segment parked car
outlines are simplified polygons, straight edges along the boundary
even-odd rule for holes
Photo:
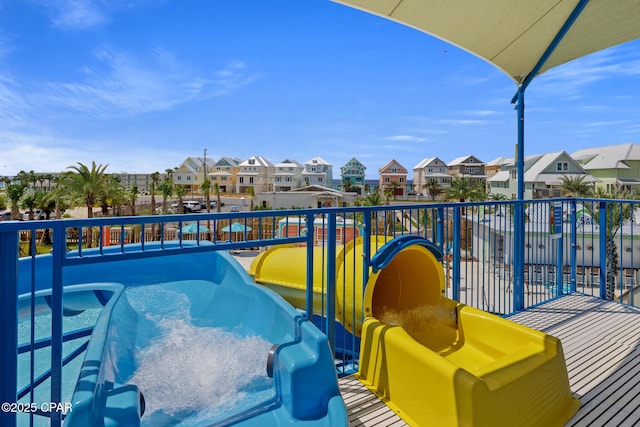
[[[3,210],[5,211],[0,211],[0,221],[6,221],[11,220],[11,211],[9,210]]]
[[[33,212],[33,219],[36,220],[45,220],[46,216],[45,212],[41,209],[34,209]],[[30,218],[29,211],[27,211],[22,214],[22,218],[23,220],[27,220]]]
[[[210,200],[210,207],[211,209],[215,209],[217,205],[217,201],[215,200]],[[200,204],[202,210],[206,210],[206,201],[201,201]],[[220,207],[221,205],[221,207],[225,205],[224,202],[221,201]]]

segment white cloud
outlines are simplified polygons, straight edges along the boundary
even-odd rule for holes
[[[78,162],[89,164],[94,161],[99,164],[108,165],[107,172],[114,173],[124,171],[131,173],[150,173],[157,170],[162,171],[170,167],[174,167],[185,157],[184,152],[179,149],[164,149],[139,147],[134,143],[125,142],[118,146],[111,141],[105,140],[85,139],[79,140],[45,134],[5,132],[0,131],[0,175],[14,175],[21,170],[34,170],[38,172],[58,172],[66,170],[68,166],[74,165]]]
[[[393,135],[395,136],[390,136],[385,138],[386,140],[395,141],[417,142],[423,142],[427,140],[426,138],[414,136],[412,135]]]
[[[50,82],[44,85],[47,90],[42,93],[32,94],[41,107],[79,112],[83,115],[98,117],[112,117],[133,115],[150,112],[166,110],[186,102],[229,94],[255,81],[258,76],[249,72],[245,64],[239,61],[228,64],[219,70],[212,71],[209,76],[175,59],[170,53],[160,49],[154,50],[152,54],[146,57],[137,57],[125,52],[112,49],[101,49],[96,54],[97,63],[84,69],[85,78],[81,81],[65,82]]]
[[[537,78],[535,87],[536,92],[545,93],[555,96],[562,94],[563,96],[577,94],[586,86],[605,79],[627,78],[631,76],[640,76],[640,56],[634,46],[623,45],[595,53],[575,60],[552,69]]]
[[[65,0],[45,1],[37,1],[39,7],[43,7],[46,12],[49,16],[54,27],[67,30],[84,30],[105,24],[110,21],[109,13],[103,2],[91,0]]]
[[[497,122],[485,120],[471,119],[442,119],[438,122],[443,124],[458,125],[486,125],[491,124]]]

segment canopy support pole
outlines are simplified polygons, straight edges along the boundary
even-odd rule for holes
[[[585,8],[590,0],[580,0],[561,28],[531,71],[523,80],[511,101],[517,112],[517,119],[518,139],[516,151],[517,189],[517,200],[520,202],[515,205],[514,224],[514,309],[518,311],[524,309],[524,254],[525,234],[524,211],[524,191],[525,187],[524,178],[524,111],[525,105],[524,98],[525,90],[546,62]]]

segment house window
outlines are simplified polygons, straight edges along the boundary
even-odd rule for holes
[[[318,182],[322,182],[323,181],[322,177],[318,177]]]
[[[567,171],[568,169],[568,163],[566,162],[557,162],[557,171]]]
[[[249,177],[249,183],[252,184],[253,184],[254,180],[253,177]]]
[[[399,180],[402,184],[405,180],[404,177],[400,177]]]
[[[242,184],[244,183],[244,177],[240,176],[242,177],[239,177],[239,183]]]
[[[385,177],[384,180],[384,182],[390,182],[390,178],[389,177]]]

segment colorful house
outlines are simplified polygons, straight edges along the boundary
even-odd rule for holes
[[[332,175],[332,165],[320,157],[316,157],[304,163],[304,169],[302,173],[303,179],[305,181],[305,185],[311,185],[330,186],[333,178]]]
[[[437,157],[431,157],[423,160],[413,168],[413,177],[414,191],[418,194],[425,196],[430,196],[428,186],[431,182],[435,182],[441,190],[450,187],[451,177],[447,172],[448,168],[446,163]]]
[[[399,196],[400,197],[407,196],[407,179],[408,173],[407,169],[394,159],[389,162],[379,169],[379,186],[384,195],[386,189],[391,189],[394,198]]]
[[[304,170],[304,165],[294,160],[286,159],[275,165],[275,171],[273,174],[273,190],[276,192],[290,191],[301,187],[304,183],[302,175],[302,171]]]
[[[364,194],[365,188],[365,175],[366,167],[358,160],[353,156],[346,164],[341,167],[341,185],[345,191],[352,191],[360,194]]]
[[[213,184],[218,184],[221,193],[226,193],[235,191],[236,185],[236,177],[240,169],[239,163],[242,161],[239,159],[227,157],[223,157],[215,163],[211,169],[211,171],[208,175],[212,183],[212,192],[213,190]]]
[[[254,156],[238,164],[240,165],[240,170],[237,175],[236,192],[242,194],[246,193],[252,186],[254,191],[257,195],[257,193],[273,190],[273,185],[272,178],[275,170],[274,165],[265,158],[260,156]]]

